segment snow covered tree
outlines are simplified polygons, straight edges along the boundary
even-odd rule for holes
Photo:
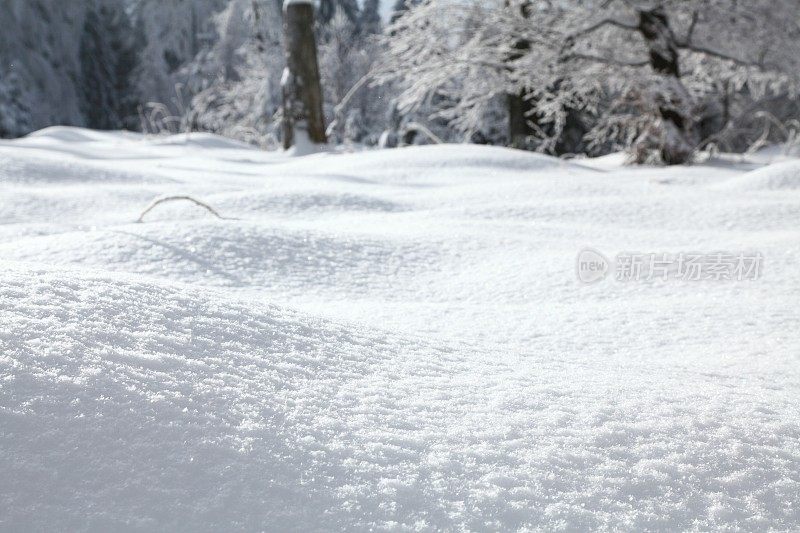
[[[395,0],[391,12],[391,18],[390,22],[393,23],[395,22],[402,16],[411,8],[421,3],[421,0]]]
[[[505,143],[527,144],[527,138],[533,131],[530,102],[542,88],[553,83],[547,61],[554,62],[559,35],[548,29],[560,11],[555,9],[531,8],[528,2],[519,0],[454,3],[436,0],[427,0],[408,11],[391,25],[382,40],[387,52],[374,70],[378,83],[396,84],[400,89],[398,105],[402,113],[419,113],[426,109],[429,120],[445,120],[466,138],[485,137],[498,126],[487,121],[498,116],[496,112],[501,101],[505,109]]]
[[[381,89],[369,87],[366,78],[377,52],[373,37],[373,32],[379,32],[381,21],[371,18],[379,15],[375,10],[372,14],[366,9],[377,9],[377,3],[373,2],[371,7],[367,4],[358,21],[354,23],[339,10],[325,28],[323,40],[320,45],[320,66],[325,98],[325,112],[331,119],[328,133],[334,141],[364,141],[369,130],[373,130],[383,123],[383,112],[378,108]]]
[[[182,116],[192,95],[184,92],[193,72],[190,66],[200,52],[208,49],[218,38],[215,16],[229,4],[229,0],[181,0],[165,2],[161,0],[134,0],[130,9],[138,37],[139,63],[135,73],[137,89],[144,95],[145,103],[152,102],[164,108],[164,113],[177,117]]]
[[[0,2],[0,18],[7,24],[0,36],[0,75],[5,86],[0,97],[0,105],[5,109],[1,134],[14,136],[27,133],[31,130],[57,124],[106,128],[133,127],[135,123],[131,118],[134,113],[137,98],[130,83],[130,73],[136,61],[132,44],[133,34],[124,0],[85,0],[67,3],[56,0],[30,0],[23,2]]]
[[[562,59],[573,84],[585,83],[588,77],[603,81],[612,100],[590,137],[595,143],[618,142],[631,150],[636,162],[688,163],[701,145],[699,126],[709,101],[722,83],[751,93],[778,92],[786,90],[792,83],[779,64],[769,64],[770,40],[767,36],[778,28],[773,23],[776,10],[791,18],[791,7],[787,4],[757,0],[741,4],[736,0],[673,0],[660,2],[653,6],[643,2],[619,1],[597,2],[583,9],[584,27],[569,34]],[[791,42],[784,33],[780,42]]]
[[[276,128],[282,102],[280,80],[285,64],[282,29],[282,2],[278,0],[230,0],[220,12],[212,17],[214,24],[213,40],[176,73],[187,80],[183,91],[190,97],[183,123],[183,129],[209,131],[268,147],[274,147],[279,134]],[[319,50],[318,58],[323,90],[323,111],[331,121],[330,135],[337,141],[348,139],[346,131],[363,141],[370,131],[376,140],[383,121],[383,111],[379,100],[382,90],[363,85],[348,98],[341,117],[337,116],[338,105],[369,69],[376,54],[373,43],[362,21],[370,14],[366,4],[354,21],[340,8],[326,24],[318,22],[315,29]]]
[[[797,15],[790,2],[755,0],[745,3],[734,0],[664,0],[656,3],[633,0],[565,0],[558,2],[519,0],[451,3],[445,0],[426,0],[396,20],[383,40],[388,53],[375,71],[378,81],[398,84],[402,90],[398,104],[407,112],[421,109],[435,100],[439,103],[429,115],[446,119],[453,128],[470,136],[486,128],[486,111],[496,107],[498,98],[506,98],[509,133],[507,142],[519,145],[521,139],[532,138],[537,149],[556,152],[577,113],[590,118],[594,125],[585,139],[595,151],[629,148],[636,161],[675,164],[689,161],[703,144],[701,123],[711,97],[725,84],[729,93],[757,95],[792,91],[791,57],[796,49],[797,26],[779,22]]]
[[[267,147],[276,147],[277,134],[275,117],[281,106],[280,78],[285,65],[284,59],[282,29],[282,3],[278,0],[233,0],[213,18],[216,38],[212,43],[200,51],[196,58],[183,67],[180,73],[187,78],[186,91],[192,95],[183,122],[184,129],[208,131]]]
[[[3,29],[0,33],[0,82],[5,87],[0,98],[0,104],[5,110],[3,134],[13,136],[24,134],[32,130],[55,124],[84,125],[85,119],[81,110],[81,73],[79,53],[86,11],[90,4],[86,2],[66,3],[56,0],[0,1],[0,18],[3,22]]]
[[[600,154],[625,148],[633,161],[675,164],[691,161],[700,150],[741,151],[790,137],[800,109],[800,30],[796,0],[394,0],[393,23],[382,33],[381,0],[320,0],[314,32],[319,48],[317,60],[322,84],[319,116],[329,119],[331,140],[376,143],[382,131],[400,144],[431,138],[507,145],[557,154]],[[8,23],[0,35],[0,135],[13,136],[56,123],[102,128],[141,127],[148,131],[204,130],[271,147],[276,145],[284,95],[279,84],[285,65],[282,0],[75,0],[11,0],[0,3],[0,18]]]
[[[357,75],[358,63],[359,37],[357,25],[346,16],[343,11],[337,11],[326,27],[326,37],[320,48],[320,62],[326,93],[330,94],[329,101],[339,102],[358,79]]]

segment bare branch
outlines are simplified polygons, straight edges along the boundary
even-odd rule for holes
[[[614,26],[631,31],[637,31],[638,27],[636,24],[628,23],[614,19],[608,18],[600,21],[569,36],[568,39],[574,39],[578,37],[586,35],[595,31],[606,25]]]
[[[627,61],[586,54],[575,53],[563,57],[562,61],[577,60],[585,60],[627,67],[644,67],[650,64],[648,60],[636,61]]]
[[[692,40],[697,23],[699,19],[699,11],[695,10],[692,15],[691,21],[684,43],[690,43]]]

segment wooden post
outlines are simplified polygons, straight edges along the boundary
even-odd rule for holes
[[[282,81],[283,111],[283,145],[286,150],[300,142],[310,142],[316,144],[326,144],[327,140],[323,112],[323,102],[314,30],[314,7],[313,0],[284,0],[284,33],[286,60],[286,66]]]

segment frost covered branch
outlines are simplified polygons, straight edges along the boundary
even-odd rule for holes
[[[436,144],[444,144],[444,141],[430,130],[429,128],[424,125],[417,122],[412,122],[408,124],[407,130],[415,130],[423,133],[432,141]]]
[[[751,67],[762,69],[763,67],[761,64],[754,62],[747,61],[729,54],[714,50],[710,48],[689,43],[678,43],[679,48],[703,54],[723,60],[728,61],[740,66]]]

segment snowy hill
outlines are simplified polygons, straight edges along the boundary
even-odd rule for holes
[[[793,159],[772,165],[720,162],[684,168],[623,168],[612,162],[567,162],[534,154],[480,146],[442,146],[290,158],[207,135],[146,138],[135,134],[52,128],[0,147],[0,530],[402,530],[642,530],[697,529],[790,530],[800,528],[800,280],[796,274],[800,255],[800,163]],[[764,256],[764,273],[756,282],[660,281],[578,283],[575,257],[587,245],[611,257],[620,252],[758,252]],[[207,203],[226,218],[222,221],[189,202],[166,203],[135,224],[140,212],[157,196],[189,194]]]

